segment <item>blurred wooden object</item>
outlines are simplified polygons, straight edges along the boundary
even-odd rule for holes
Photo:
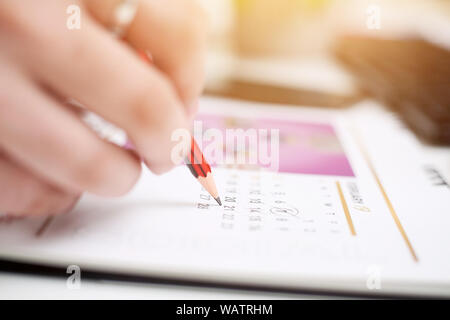
[[[309,89],[296,88],[253,82],[237,79],[229,79],[221,84],[223,85],[205,89],[205,93],[209,95],[213,95],[243,100],[253,101],[267,103],[280,104],[296,106],[312,106],[334,108],[345,108],[361,100],[362,96],[359,94],[344,95]]]
[[[339,39],[335,48],[336,57],[347,67],[357,80],[357,84],[365,92],[378,100],[399,114],[406,124],[420,137],[430,142],[440,144],[450,144],[450,51],[421,39],[408,39],[390,40],[366,37],[348,36]]]
[[[275,104],[313,106],[335,108],[345,108],[360,100],[362,96],[358,91],[351,76],[329,56],[317,56],[313,58],[280,59],[274,58],[241,58],[236,56],[225,59],[211,55],[209,61],[217,61],[210,64],[205,93],[210,95]]]

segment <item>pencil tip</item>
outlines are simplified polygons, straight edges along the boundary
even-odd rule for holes
[[[221,197],[216,197],[218,198],[214,198],[219,205],[222,206],[222,204],[220,198]]]

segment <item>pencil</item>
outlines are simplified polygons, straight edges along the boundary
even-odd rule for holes
[[[191,147],[190,154],[186,157],[185,162],[192,174],[209,194],[211,195],[220,206],[222,205],[213,177],[210,166],[206,161],[196,142],[192,136],[191,143]]]
[[[201,151],[193,137],[191,139],[191,147],[190,154],[186,156],[185,163],[189,169],[192,174],[209,194],[211,195],[220,206],[222,206],[221,200],[219,196],[211,170],[210,165],[206,161]],[[147,52],[140,50],[139,54],[144,61],[151,64],[152,60],[151,56]]]

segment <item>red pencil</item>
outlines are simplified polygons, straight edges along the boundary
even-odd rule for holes
[[[212,174],[210,166],[206,161],[202,153],[193,137],[192,136],[191,143],[191,148],[190,155],[186,156],[185,162],[187,166],[193,175],[199,182],[203,187],[216,201],[220,206],[222,205]],[[152,59],[146,52],[140,51],[139,53],[142,59],[148,63],[152,63]]]
[[[220,206],[222,205],[212,174],[210,166],[206,161],[195,140],[192,137],[191,142],[191,152],[186,158],[185,162],[187,166],[193,175],[210,195],[213,197]]]

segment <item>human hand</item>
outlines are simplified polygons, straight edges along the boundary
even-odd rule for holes
[[[119,0],[40,0],[1,0],[0,5],[0,115],[0,212],[16,215],[54,214],[70,210],[84,191],[103,196],[119,196],[130,190],[140,175],[140,156],[154,173],[162,173],[172,168],[170,153],[173,143],[170,138],[173,130],[188,127],[188,122],[196,110],[196,104],[203,87],[203,62],[205,46],[205,18],[202,10],[191,0],[141,0],[135,17],[121,41],[112,37],[108,29],[109,18]],[[76,108],[66,105],[67,98],[74,98],[88,109],[125,130],[136,149],[136,153],[124,149],[102,140],[80,121]],[[77,4],[81,9],[81,28],[72,30],[66,28],[67,6]],[[148,65],[136,55],[136,50],[146,50],[152,54],[154,64]]]

